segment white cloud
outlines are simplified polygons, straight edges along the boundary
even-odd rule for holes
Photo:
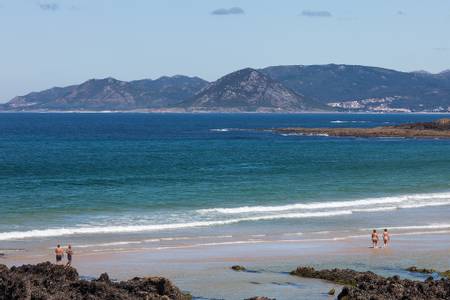
[[[331,12],[327,11],[313,10],[303,10],[300,15],[304,17],[321,17],[325,18],[328,17],[332,17],[332,16]]]
[[[242,8],[238,7],[233,7],[228,9],[224,8],[220,8],[215,10],[211,12],[211,14],[216,15],[230,15],[245,14],[245,12]]]

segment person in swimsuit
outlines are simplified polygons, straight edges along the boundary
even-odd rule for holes
[[[56,264],[61,264],[64,252],[64,249],[58,244],[55,250],[56,260]]]
[[[68,260],[66,266],[71,266],[72,261],[73,251],[71,246],[69,243],[67,250],[66,248],[67,260]]]
[[[389,234],[387,229],[384,229],[383,236],[384,247],[387,247],[389,242],[390,242],[390,234]]]
[[[376,230],[374,229],[371,236],[373,247],[373,248],[377,248],[378,240],[379,238]]]

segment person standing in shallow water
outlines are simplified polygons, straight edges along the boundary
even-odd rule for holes
[[[56,260],[56,264],[61,264],[62,262],[63,255],[64,253],[64,249],[58,244],[55,250]]]
[[[66,251],[67,257],[67,261],[68,259],[66,266],[71,266],[72,261],[73,251],[71,245],[69,244],[67,249]]]
[[[379,239],[377,231],[374,229],[371,236],[373,247],[373,248],[377,248],[378,240]]]
[[[383,236],[384,247],[387,247],[388,245],[389,242],[390,244],[390,235],[387,229],[384,229]]]

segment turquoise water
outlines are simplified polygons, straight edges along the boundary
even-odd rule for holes
[[[378,225],[379,216],[388,216],[380,224],[402,227],[418,224],[424,228],[450,228],[446,221],[450,215],[450,141],[433,139],[367,138],[338,138],[318,136],[286,136],[262,129],[297,126],[310,127],[369,127],[437,119],[443,115],[307,114],[29,114],[0,114],[0,247],[14,241],[26,241],[36,239],[61,239],[106,236],[110,242],[132,235],[159,236],[246,233],[284,232],[295,225],[304,231],[357,228]],[[417,217],[419,212],[426,212],[428,220]]]

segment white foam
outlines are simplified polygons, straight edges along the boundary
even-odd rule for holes
[[[302,210],[335,209],[347,209],[351,208],[358,209],[362,208],[371,209],[376,209],[372,206],[381,205],[388,205],[392,207],[397,204],[396,208],[410,208],[426,206],[433,206],[450,205],[450,193],[444,193],[416,194],[374,198],[369,198],[357,200],[345,201],[319,202],[302,203],[274,206],[246,206],[230,208],[214,208],[197,210],[198,213],[203,214],[209,214],[213,213],[228,214],[258,213],[269,212],[277,212],[295,210]]]
[[[94,244],[87,244],[77,245],[77,248],[84,248],[101,247],[118,246],[136,244],[140,244],[144,242],[145,241],[119,241],[117,242],[104,243]],[[159,241],[158,239],[155,239],[154,242]],[[150,241],[151,240],[147,241],[150,242]]]
[[[396,210],[399,208],[395,206],[387,206],[389,207],[385,207],[367,208],[355,209],[351,210],[354,212],[372,212],[389,211]]]
[[[432,235],[435,234],[446,234],[450,233],[450,230],[437,230],[435,231],[420,231],[414,232],[400,233],[392,234],[392,236],[406,236],[415,235],[413,236],[428,234]]]
[[[280,135],[285,136],[311,136],[328,137],[329,135],[330,134],[322,133],[284,133]]]
[[[410,204],[400,205],[399,208],[418,208],[432,206],[442,206],[449,205],[449,202],[435,202],[431,203],[424,203]]]
[[[266,243],[270,241],[258,240],[246,240],[244,241],[238,241],[222,242],[206,243],[198,244],[186,245],[168,246],[153,248],[148,248],[146,249],[153,250],[165,250],[176,249],[195,248],[200,247],[217,246],[236,245],[243,244],[247,244]]]
[[[356,120],[349,121],[337,120],[333,120],[335,121],[330,121],[330,123],[334,123],[338,124],[343,123],[366,123],[369,121],[354,121]]]
[[[238,131],[252,131],[253,129],[234,128],[213,128],[215,129],[210,129],[210,131],[215,132],[221,132]]]
[[[332,211],[301,213],[295,213],[272,215],[268,215],[253,217],[240,218],[223,220],[207,221],[201,221],[185,223],[163,224],[136,225],[126,226],[114,226],[92,227],[53,228],[37,230],[5,232],[0,233],[0,240],[24,239],[29,238],[50,237],[74,235],[99,234],[124,233],[131,233],[151,231],[170,230],[189,228],[215,226],[233,224],[242,222],[268,220],[302,218],[306,218],[327,217],[351,214],[352,212],[348,210],[343,210],[339,211]]]
[[[398,230],[411,230],[430,229],[446,229],[450,228],[450,224],[442,224],[441,223],[437,224],[419,225],[405,226],[389,227],[389,229]]]
[[[285,233],[282,235],[287,236],[301,236],[304,234],[301,232],[297,232],[295,233]]]
[[[82,248],[103,247],[125,245],[126,245],[149,243],[167,241],[175,241],[188,240],[211,239],[225,239],[232,238],[232,235],[220,235],[218,236],[203,236],[181,237],[167,237],[151,239],[147,239],[135,241],[121,241],[105,243],[91,244],[85,244],[77,245],[77,248]]]
[[[215,132],[227,132],[233,129],[227,128],[218,128],[216,129],[210,129],[210,131]]]

